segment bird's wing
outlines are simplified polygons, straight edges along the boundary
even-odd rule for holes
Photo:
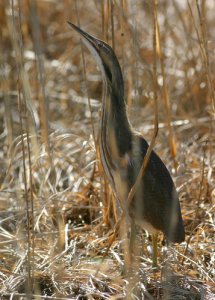
[[[157,154],[153,151],[152,151],[145,171],[135,195],[133,203],[135,206],[136,213],[139,214],[140,218],[144,218],[154,226],[155,228],[163,230],[167,223],[168,228],[168,220],[175,210],[178,215],[179,209],[179,202],[176,190],[173,181],[169,172],[164,164]],[[133,151],[129,156],[129,161],[127,171],[128,180],[130,189],[131,189],[135,182],[148,148],[148,143],[141,137],[137,137],[134,143]]]
[[[156,192],[168,194],[170,196],[175,188],[173,181],[169,172],[165,165],[158,155],[152,150],[144,175],[143,180],[150,183],[150,191],[156,190]],[[141,167],[148,148],[148,143],[141,136],[137,136],[133,142],[132,151],[128,155],[127,162],[128,160],[127,169],[127,174],[130,184],[133,185],[139,172]]]

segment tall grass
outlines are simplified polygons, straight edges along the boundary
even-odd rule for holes
[[[214,246],[215,185],[214,176],[215,159],[214,148],[214,104],[215,100],[214,85],[215,81],[214,52],[214,2],[209,0],[167,1],[91,0],[81,1],[1,1],[0,6],[0,20],[1,28],[0,59],[1,63],[0,150],[0,291],[2,299],[48,298],[55,299],[125,299],[160,299],[212,299],[214,295],[214,263],[215,259]],[[186,233],[186,242],[173,246],[162,246],[162,237],[159,238],[159,270],[152,270],[150,238],[137,227],[134,247],[135,259],[127,275],[123,273],[130,241],[126,232],[123,240],[118,231],[119,218],[115,201],[102,169],[98,149],[98,136],[102,90],[101,75],[92,57],[82,46],[78,36],[66,25],[68,19],[93,35],[106,41],[114,48],[123,70],[128,114],[132,126],[142,134],[160,155],[172,173],[179,193]]]

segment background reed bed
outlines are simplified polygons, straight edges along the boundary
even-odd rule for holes
[[[206,0],[168,1],[112,0],[16,1],[0,2],[0,18],[1,32],[0,55],[1,66],[0,115],[0,291],[2,299],[180,299],[215,299],[215,262],[215,182],[214,177],[215,157],[214,144],[215,63],[214,1]],[[157,116],[159,130],[154,147],[171,171],[179,193],[186,233],[186,242],[175,246],[162,246],[162,236],[159,245],[159,270],[152,270],[151,253],[151,242],[144,232],[137,228],[135,252],[137,258],[128,274],[122,273],[126,252],[123,241],[118,235],[107,253],[117,218],[113,196],[103,173],[98,152],[98,122],[100,118],[102,85],[100,73],[92,57],[81,44],[78,35],[68,27],[67,20],[79,25],[88,32],[112,45],[119,59],[124,75],[127,109],[132,126],[150,142],[153,138],[156,94]],[[153,39],[156,25],[156,46]]]

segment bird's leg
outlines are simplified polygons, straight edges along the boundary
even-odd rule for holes
[[[153,250],[152,259],[153,263],[152,266],[153,268],[157,268],[158,267],[157,260],[158,249],[157,248],[158,236],[157,234],[153,234],[152,237],[152,244]]]

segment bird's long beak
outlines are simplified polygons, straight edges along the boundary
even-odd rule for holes
[[[101,46],[104,47],[104,42],[90,35],[72,23],[70,22],[67,23],[75,30],[75,31],[79,33],[85,45],[89,50],[97,63],[97,64],[102,72],[103,82],[106,82],[106,76],[102,58],[101,55]]]
[[[99,51],[99,40],[92,36],[87,33],[80,28],[75,25],[72,23],[68,21],[66,22],[76,31],[80,34],[83,39],[84,37],[83,41],[87,41],[96,51]],[[88,46],[86,42],[87,47]]]

